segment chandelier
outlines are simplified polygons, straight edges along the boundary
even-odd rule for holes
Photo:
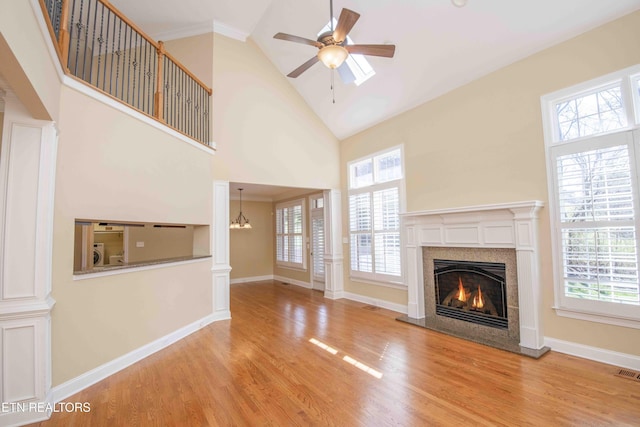
[[[243,189],[239,187],[238,191],[239,191],[240,208],[238,216],[233,220],[230,225],[230,229],[250,229],[252,228],[250,224],[248,219],[243,215],[242,210],[242,193]]]

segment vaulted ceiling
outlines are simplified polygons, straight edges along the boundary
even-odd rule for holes
[[[361,85],[344,85],[336,75],[335,101],[333,105],[330,84],[331,71],[318,63],[299,77],[289,81],[338,139],[343,139],[520,59],[640,8],[640,0],[545,0],[525,1],[503,0],[469,0],[465,7],[456,7],[448,0],[334,0],[334,15],[338,17],[342,8],[348,8],[362,15],[349,35],[357,44],[396,44],[395,58],[367,57],[377,74]],[[170,0],[111,0],[114,5],[155,38],[166,39],[206,32],[214,28],[217,32],[240,39],[251,37],[284,76],[316,54],[316,47],[273,39],[274,33],[283,32],[315,40],[319,31],[329,20],[329,0],[183,0],[179,2]]]

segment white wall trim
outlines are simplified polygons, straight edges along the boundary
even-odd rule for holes
[[[558,316],[582,320],[599,323],[603,323],[635,329],[640,329],[640,322],[636,319],[631,319],[620,316],[620,317],[615,316],[615,313],[609,316],[598,314],[587,313],[582,311],[574,310],[553,306],[553,308]]]
[[[0,321],[4,321],[30,318],[47,317],[55,304],[55,300],[49,295],[43,300],[13,301],[3,304],[2,305],[0,311]]]
[[[214,20],[213,25],[213,30],[217,33],[240,41],[245,42],[249,35],[248,33],[227,25],[219,21]]]
[[[274,275],[273,280],[295,285],[298,286],[309,289],[312,289],[312,285],[311,283],[293,279],[283,276]]]
[[[328,299],[335,300],[337,300],[345,298],[345,292],[343,291],[328,291],[325,289],[324,293],[324,297]]]
[[[266,275],[262,276],[258,276],[241,278],[232,279],[230,282],[231,285],[235,284],[246,283],[263,281],[270,280],[274,280],[274,275]]]
[[[365,296],[358,294],[347,292],[343,292],[343,297],[346,299],[367,304],[370,305],[383,308],[407,315],[407,304],[399,304],[393,303],[388,301],[370,297]]]
[[[51,391],[51,398],[52,402],[58,402],[108,377],[161,350],[212,323],[224,319],[212,314],[177,330],[150,343],[117,358],[53,388]]]
[[[545,337],[545,345],[550,347],[554,351],[571,355],[603,363],[635,370],[640,370],[640,356],[612,351],[600,348],[557,339],[548,337]]]
[[[135,272],[165,268],[197,263],[211,262],[211,256],[205,256],[200,258],[186,260],[165,262],[159,262],[155,264],[137,266],[115,267],[112,269],[105,268],[104,270],[83,274],[77,274],[73,275],[73,280],[76,281],[91,279],[101,277],[124,274]]]
[[[179,39],[184,38],[210,33],[214,31],[214,26],[213,22],[203,22],[203,23],[192,25],[187,27],[183,27],[178,29],[166,31],[150,34],[153,39],[163,41]]]

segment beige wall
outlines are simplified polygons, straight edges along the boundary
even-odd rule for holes
[[[231,280],[263,276],[270,276],[274,275],[273,258],[274,248],[273,243],[274,235],[272,206],[271,202],[242,201],[243,215],[248,218],[252,227],[251,229],[230,229],[230,250]],[[239,201],[230,200],[230,219],[236,218],[239,211]]]
[[[504,68],[348,139],[341,144],[344,218],[343,229],[347,231],[346,162],[384,148],[403,143],[405,148],[407,210],[412,211],[538,199],[548,203],[545,157],[540,101],[542,95],[640,62],[640,12],[636,12]],[[640,355],[640,330],[557,317],[553,308],[553,288],[549,213],[547,207],[540,213],[541,283],[544,289],[543,314],[545,336],[636,355]],[[346,268],[345,287],[347,291],[405,304],[407,292],[351,282]],[[349,249],[345,244],[345,265],[349,265]]]
[[[165,50],[180,62],[201,81],[210,87],[213,87],[213,45],[214,39],[213,33],[208,33],[200,35],[174,40],[165,41]]]
[[[52,314],[52,334],[53,386],[57,385],[211,314],[213,309],[212,301],[210,261],[121,274],[113,276],[73,280],[74,231],[76,218],[106,218],[118,222],[138,222],[192,224],[210,224],[212,213],[212,180],[211,155],[146,124],[69,88],[62,87],[59,123],[60,134],[57,163],[52,283],[52,295],[56,301]]]
[[[216,177],[232,181],[309,188],[339,188],[339,145],[336,139],[294,89],[285,76],[280,73],[252,41],[242,42],[215,34],[214,39],[214,140],[218,145],[215,166]]]

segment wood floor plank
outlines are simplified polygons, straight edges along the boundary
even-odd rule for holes
[[[347,300],[329,301],[318,292],[270,281],[233,285],[231,289],[232,320],[214,323],[140,362],[69,398],[66,402],[90,402],[90,413],[56,413],[47,421],[34,426],[339,426],[414,426],[419,425],[440,426],[463,425],[494,426],[640,426],[640,383],[613,376],[617,367],[554,352],[536,360],[395,321],[396,313]]]

